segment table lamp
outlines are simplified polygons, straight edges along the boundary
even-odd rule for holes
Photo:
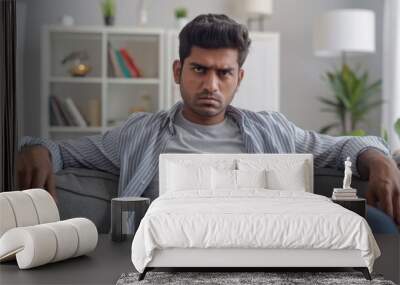
[[[334,128],[341,128],[341,135],[366,135],[365,131],[357,128],[358,124],[366,119],[367,113],[373,108],[377,107],[383,103],[378,99],[374,99],[374,95],[379,94],[381,85],[380,79],[372,83],[368,83],[368,72],[364,71],[361,75],[358,71],[353,71],[346,61],[347,55],[370,53],[375,52],[375,16],[373,12],[369,10],[357,9],[332,10],[322,15],[316,22],[314,29],[313,47],[316,55],[326,57],[341,57],[342,64],[341,69],[326,73],[326,79],[334,94],[334,98],[329,98],[319,97],[320,101],[325,105],[324,111],[336,114],[339,121],[321,128],[320,132],[325,133]]]
[[[247,22],[249,29],[253,21],[254,22],[258,22],[259,28],[262,32],[264,26],[264,22],[265,18],[273,14],[273,1],[271,0],[245,0],[247,1],[243,1],[244,5],[244,10],[248,18],[247,17]]]

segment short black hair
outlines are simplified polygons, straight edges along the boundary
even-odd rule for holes
[[[233,48],[238,50],[238,63],[241,68],[248,54],[251,41],[249,37],[248,30],[244,25],[238,23],[224,14],[204,14],[196,17],[182,29],[179,35],[179,55],[181,63],[190,55],[192,47],[195,46],[208,49],[227,48]]]

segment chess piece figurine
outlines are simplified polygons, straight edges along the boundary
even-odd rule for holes
[[[345,167],[344,176],[343,185],[343,189],[351,189],[352,169],[351,171],[352,162],[350,161],[350,157],[347,157],[346,161],[344,163]]]

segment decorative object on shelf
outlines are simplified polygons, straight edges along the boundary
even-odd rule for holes
[[[350,157],[347,157],[345,162],[344,163],[344,175],[343,184],[342,188],[334,188],[333,194],[332,195],[332,199],[357,199],[357,190],[351,187],[352,172],[351,168],[352,164]]]
[[[330,99],[323,97],[319,98],[322,103],[327,106],[322,111],[334,113],[337,117],[338,121],[323,127],[320,132],[325,133],[335,128],[339,129],[341,135],[365,135],[365,131],[358,128],[359,123],[366,121],[366,117],[370,110],[379,106],[382,104],[382,100],[374,97],[380,93],[381,87],[381,79],[369,84],[368,71],[358,72],[358,68],[353,70],[347,63],[346,59],[348,55],[367,53],[371,53],[375,51],[375,17],[373,12],[368,10],[354,9],[348,9],[346,10],[335,10],[328,12],[320,17],[316,23],[314,29],[314,49],[317,56],[331,57],[341,56],[342,62],[340,69],[325,73],[325,78],[332,90],[334,98]]]
[[[69,71],[72,76],[82,77],[87,75],[91,70],[90,66],[87,62],[89,58],[89,57],[86,51],[73,51],[63,58],[62,63],[64,65],[68,63],[69,65]]]
[[[116,7],[115,0],[104,0],[101,4],[102,11],[104,22],[104,23],[106,26],[110,26],[114,25],[115,15]]]
[[[180,30],[181,29],[187,24],[189,20],[188,19],[188,13],[186,8],[184,7],[179,7],[175,9],[175,15],[177,28]]]
[[[73,17],[69,15],[64,15],[62,16],[60,21],[63,26],[67,26],[68,27],[73,26],[75,21]]]
[[[129,109],[129,113],[144,112],[151,112],[152,108],[151,97],[149,94],[145,94],[141,96],[140,100],[140,104],[132,107]]]
[[[245,0],[244,2],[240,1],[240,5],[244,5],[244,12],[246,13],[247,21],[248,28],[251,29],[253,25],[253,23],[257,23],[258,25],[258,29],[261,31],[265,30],[264,29],[265,19],[266,19],[273,14],[273,0]]]
[[[138,8],[139,14],[138,16],[139,20],[139,25],[146,25],[148,22],[148,18],[146,6],[146,0],[139,0],[139,10]]]
[[[89,126],[93,127],[97,127],[101,126],[101,107],[100,98],[96,97],[96,98],[89,99],[88,102],[87,107],[88,105],[87,112],[87,120],[89,124]]]

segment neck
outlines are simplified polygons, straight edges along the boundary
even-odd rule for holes
[[[198,114],[194,112],[189,110],[184,106],[182,110],[182,114],[184,118],[193,123],[204,125],[214,125],[223,122],[225,118],[225,111],[221,113],[211,117],[204,116],[198,115]]]

